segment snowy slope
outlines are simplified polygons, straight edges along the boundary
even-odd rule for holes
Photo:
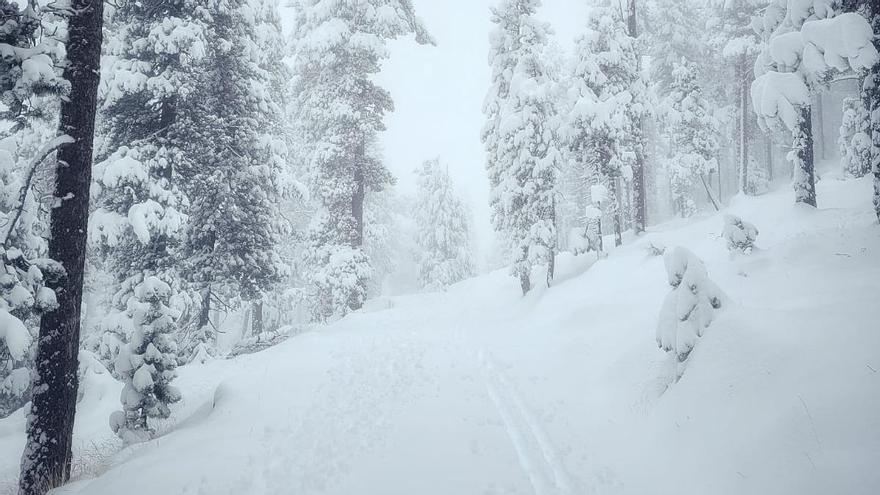
[[[732,259],[719,236],[724,222],[719,214],[690,223],[666,224],[595,263],[593,257],[562,257],[557,285],[520,298],[517,281],[500,272],[463,282],[446,292],[387,299],[328,328],[303,335],[259,354],[182,368],[178,382],[185,398],[161,438],[117,453],[101,476],[77,481],[60,492],[94,495],[181,494],[491,495],[660,494],[871,494],[880,492],[880,330],[880,306],[875,302],[880,282],[880,230],[870,210],[870,182],[827,179],[819,183],[819,211],[793,206],[793,194],[786,191],[755,199],[738,199],[730,210],[761,229],[753,255]],[[681,380],[669,387],[670,361],[653,343],[657,315],[668,288],[661,258],[646,255],[648,243],[686,246],[706,261],[710,276],[732,299],[692,352]],[[14,475],[23,425],[20,414],[0,423],[0,479]],[[106,400],[84,400],[77,422],[78,446],[106,434]]]

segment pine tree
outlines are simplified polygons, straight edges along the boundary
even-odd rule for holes
[[[58,148],[54,197],[57,203],[52,210],[48,256],[64,268],[63,273],[57,271],[47,278],[47,286],[57,294],[56,307],[42,315],[35,363],[34,386],[27,426],[27,440],[22,459],[22,469],[19,486],[21,495],[41,495],[67,481],[70,475],[72,438],[78,383],[77,373],[82,296],[94,132],[100,69],[100,49],[102,40],[103,2],[96,0],[73,0],[70,5],[66,48],[67,62],[62,76],[71,83],[68,96],[61,104],[59,133],[70,137]]]
[[[314,319],[324,320],[345,314],[362,306],[367,292],[367,282],[372,272],[368,257],[364,251],[364,200],[368,190],[377,191],[392,183],[392,176],[385,167],[374,147],[379,132],[384,130],[383,117],[394,108],[390,94],[371,80],[388,56],[386,41],[413,34],[420,44],[434,43],[414,11],[411,0],[388,0],[342,1],[329,4],[318,0],[294,0],[299,14],[293,31],[295,55],[295,122],[298,127],[299,141],[307,147],[312,195],[319,210],[310,228],[306,259],[311,268],[310,279],[315,291]]]
[[[151,275],[135,288],[135,300],[130,300],[131,308],[136,327],[130,342],[116,359],[115,370],[123,379],[125,384],[121,394],[122,410],[113,414],[110,419],[111,427],[127,444],[147,440],[155,432],[147,421],[152,418],[164,419],[170,416],[169,405],[181,400],[180,392],[169,383],[174,379],[177,360],[177,348],[174,336],[176,315],[168,305],[172,291],[170,285]]]
[[[710,113],[709,105],[697,83],[695,65],[683,61],[673,69],[674,80],[667,101],[669,106],[665,111],[665,119],[669,126],[671,153],[667,160],[667,167],[670,177],[674,205],[678,214],[684,217],[692,216],[697,210],[695,190],[709,171],[717,168],[717,131],[718,123]]]
[[[426,290],[441,290],[474,274],[474,270],[470,245],[470,227],[467,211],[454,189],[448,171],[441,167],[439,160],[429,160],[417,171],[419,175],[417,201],[415,211],[417,230],[417,244],[419,248],[419,278],[422,288]]]
[[[184,271],[188,279],[202,294],[202,305],[197,328],[208,329],[211,301],[258,301],[279,279],[278,231],[273,219],[279,195],[278,175],[273,147],[267,145],[264,125],[275,121],[282,109],[269,97],[269,76],[260,66],[259,48],[256,42],[256,20],[250,7],[241,0],[229,0],[211,4],[212,27],[207,45],[213,47],[198,78],[200,96],[187,103],[178,123],[189,132],[189,139],[181,146],[188,158],[181,166],[182,179],[191,204],[186,239],[182,250],[186,260]],[[192,340],[193,349],[208,337]]]
[[[492,21],[495,26],[490,39],[490,65],[492,69],[492,84],[483,110],[487,118],[482,137],[488,156],[487,168],[490,180],[493,221],[496,230],[502,233],[511,247],[513,258],[512,274],[518,277],[524,294],[531,289],[530,275],[534,264],[545,262],[548,266],[548,286],[552,278],[557,244],[555,195],[556,191],[556,171],[560,162],[556,132],[557,111],[553,83],[545,66],[544,55],[551,29],[534,17],[541,0],[503,0],[492,12]]]
[[[191,160],[184,148],[192,136],[188,129],[180,124],[180,113],[192,100],[200,98],[198,75],[206,55],[207,13],[188,0],[163,1],[149,0],[144,2],[126,2],[113,12],[107,58],[111,62],[105,70],[101,107],[103,144],[95,170],[96,208],[91,217],[90,236],[95,247],[93,256],[116,280],[112,311],[106,318],[112,322],[126,312],[135,287],[149,277],[158,276],[171,285],[176,303],[191,306],[192,298],[177,267],[186,226],[189,202],[184,191],[180,173],[183,164]],[[117,325],[109,323],[101,326],[113,328]]]
[[[644,144],[642,134],[642,120],[647,115],[646,86],[640,74],[637,47],[618,11],[610,7],[599,6],[593,9],[587,32],[577,40],[572,92],[576,100],[567,120],[565,133],[569,154],[579,176],[586,177],[588,183],[599,188],[591,188],[589,204],[603,211],[613,220],[616,246],[622,244],[623,204],[624,195],[621,186],[621,181],[631,182],[644,156]],[[592,214],[587,216],[596,220],[598,215]]]
[[[861,177],[871,172],[871,149],[872,145],[870,133],[871,121],[862,99],[849,97],[844,99],[842,119],[838,141],[843,169],[848,174],[854,177]]]

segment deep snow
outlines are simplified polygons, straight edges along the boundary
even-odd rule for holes
[[[302,334],[262,353],[181,368],[177,384],[185,397],[157,440],[118,452],[107,418],[118,405],[119,384],[94,372],[86,378],[76,426],[79,480],[58,493],[98,495],[179,494],[499,495],[652,494],[880,494],[880,346],[880,230],[870,208],[870,180],[844,181],[828,175],[818,184],[819,211],[793,205],[793,194],[787,190],[758,198],[737,198],[728,210],[760,229],[753,254],[732,257],[725,248],[722,214],[665,224],[596,262],[593,256],[562,256],[556,285],[521,298],[517,281],[501,271],[466,281],[445,292],[383,299],[329,327]],[[680,381],[670,385],[671,359],[656,347],[654,335],[662,301],[669,291],[662,259],[647,254],[648,245],[685,246],[705,261],[710,277],[730,299],[691,353]],[[0,422],[0,491],[12,488],[23,440],[22,411]]]

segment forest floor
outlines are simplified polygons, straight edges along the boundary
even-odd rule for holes
[[[117,408],[120,385],[97,369],[86,374],[76,427],[76,481],[57,493],[99,495],[214,495],[271,494],[385,495],[778,494],[880,494],[880,334],[880,231],[870,205],[870,181],[827,178],[819,183],[820,209],[796,207],[788,189],[757,198],[736,198],[729,209],[762,230],[751,256],[730,256],[720,235],[723,224],[720,214],[664,224],[595,262],[595,256],[561,256],[556,284],[521,297],[517,281],[502,271],[459,283],[446,292],[383,299],[329,327],[302,334],[258,354],[182,367],[177,382],[184,397],[158,439],[120,451],[107,425],[110,412]],[[688,247],[706,262],[710,276],[731,299],[689,357],[681,380],[671,385],[671,359],[655,345],[654,333],[663,297],[669,292],[662,258],[647,254],[649,244]],[[0,492],[12,488],[23,441],[24,415],[20,412],[0,422]]]

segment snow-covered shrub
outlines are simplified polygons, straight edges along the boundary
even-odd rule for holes
[[[722,235],[726,241],[728,250],[732,252],[740,252],[746,254],[750,254],[754,246],[754,242],[759,232],[755,226],[748,222],[743,221],[741,218],[733,215],[724,215],[724,227]]]
[[[116,372],[125,378],[125,385],[120,396],[124,411],[117,411],[110,418],[111,427],[127,444],[145,440],[152,436],[153,430],[148,423],[149,418],[167,418],[170,414],[169,405],[180,400],[180,393],[171,383],[175,376],[177,346],[173,338],[176,315],[168,306],[171,290],[167,284],[156,277],[149,277],[134,290],[137,301],[133,317],[136,327],[128,345],[120,351],[115,364]]]
[[[0,278],[0,417],[4,417],[25,403],[30,389],[30,363],[33,352],[35,325],[30,330],[25,322],[43,312],[53,310],[57,305],[55,294],[52,290],[44,286],[44,272],[52,277],[61,275],[63,269],[58,265],[47,260],[28,261],[19,249],[13,248],[6,249],[0,248],[0,255],[4,262]]]
[[[844,99],[842,120],[838,142],[840,151],[842,164],[845,172],[855,177],[861,177],[871,171],[871,151],[872,143],[870,135],[870,118],[862,100],[858,98],[849,97]]]
[[[701,337],[714,318],[715,314],[721,307],[725,297],[721,290],[708,278],[708,273],[702,261],[690,251],[682,247],[676,247],[673,251],[665,253],[664,258],[668,280],[672,290],[665,298],[660,314],[656,335],[656,340],[659,347],[667,352],[673,352],[678,362],[684,362],[692,351],[698,338]]]

